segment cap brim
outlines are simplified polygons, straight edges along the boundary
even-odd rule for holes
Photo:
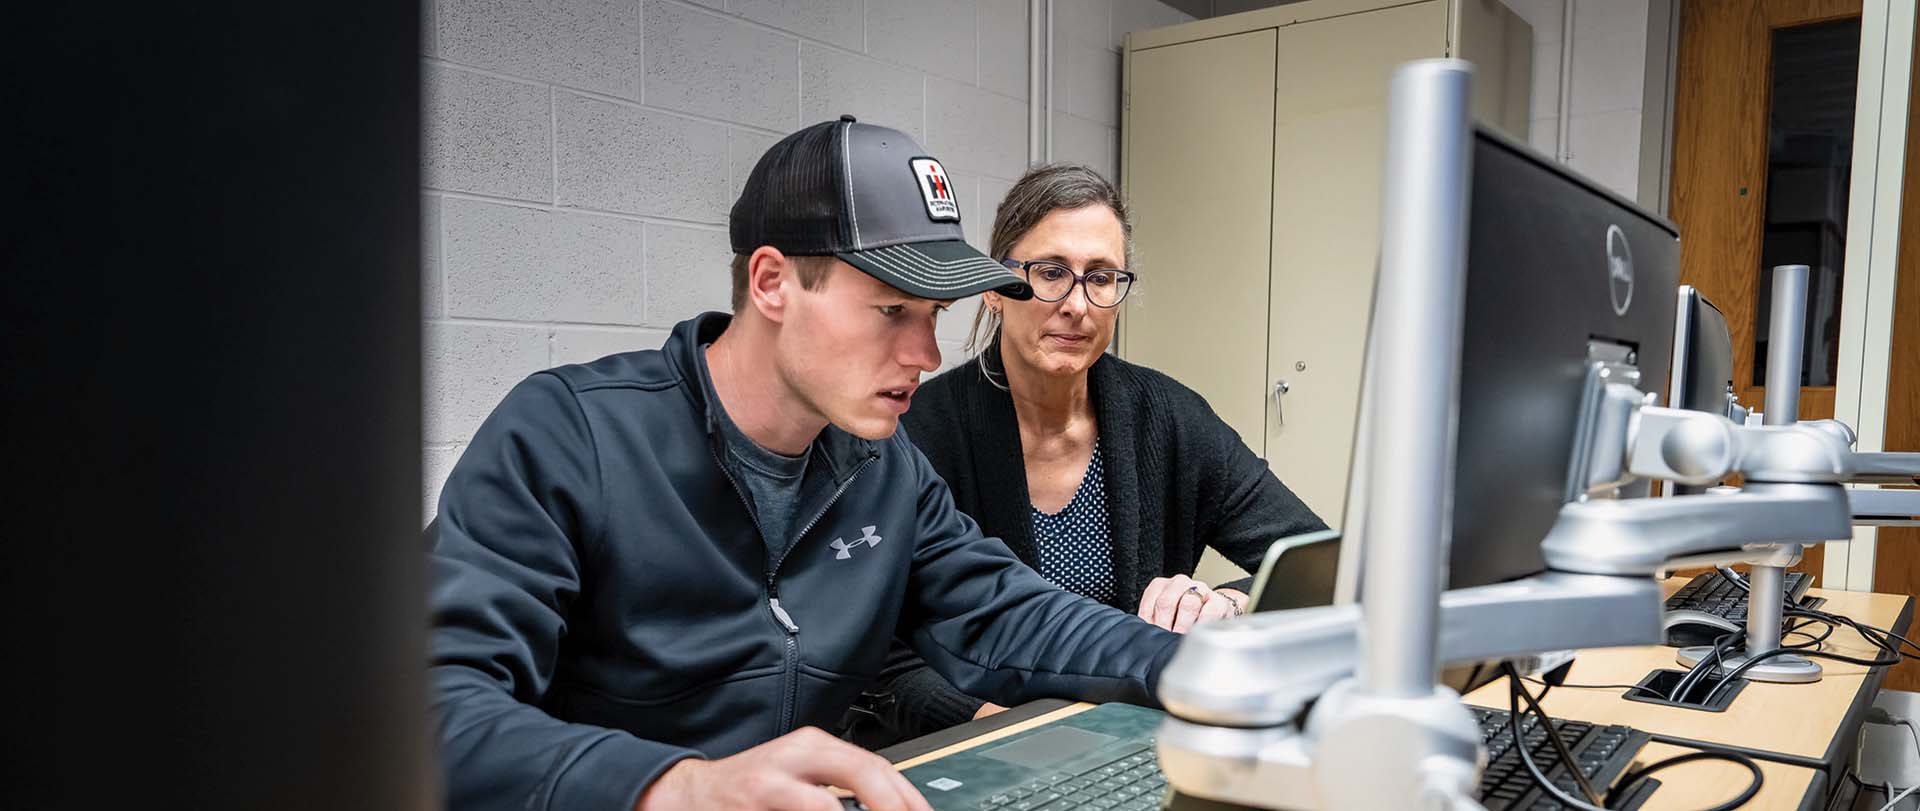
[[[896,244],[864,250],[835,253],[837,257],[885,283],[913,296],[939,300],[959,299],[990,291],[1018,300],[1031,298],[1032,292],[1026,280],[961,240]]]

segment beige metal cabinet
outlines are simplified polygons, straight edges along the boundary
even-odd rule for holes
[[[1332,525],[1341,522],[1376,254],[1387,84],[1396,65],[1423,57],[1456,56],[1476,62],[1475,112],[1481,120],[1526,137],[1532,39],[1528,26],[1497,0],[1306,0],[1282,6],[1131,34],[1124,53],[1122,180],[1135,212],[1136,265],[1142,275],[1121,319],[1119,354],[1167,373],[1199,392],[1292,489]],[[1200,574],[1218,579],[1232,570],[1216,558]]]

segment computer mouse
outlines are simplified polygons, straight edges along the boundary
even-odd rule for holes
[[[1710,646],[1720,637],[1728,633],[1743,632],[1743,627],[1724,618],[1701,611],[1681,609],[1664,612],[1663,623],[1667,645],[1677,647]]]

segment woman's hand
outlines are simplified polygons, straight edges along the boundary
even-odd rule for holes
[[[1230,618],[1244,613],[1250,609],[1251,599],[1249,595],[1244,592],[1234,589],[1221,588],[1215,590],[1215,594],[1226,598],[1232,602],[1232,606],[1226,616]]]
[[[1234,592],[1217,592],[1184,574],[1153,579],[1144,591],[1137,616],[1160,627],[1179,633],[1185,633],[1198,622],[1235,616],[1245,602],[1244,596]]]

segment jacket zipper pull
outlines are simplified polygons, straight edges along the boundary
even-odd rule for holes
[[[789,634],[797,634],[799,629],[790,616],[781,605],[778,598],[770,598],[769,601],[771,609],[776,618]]]

